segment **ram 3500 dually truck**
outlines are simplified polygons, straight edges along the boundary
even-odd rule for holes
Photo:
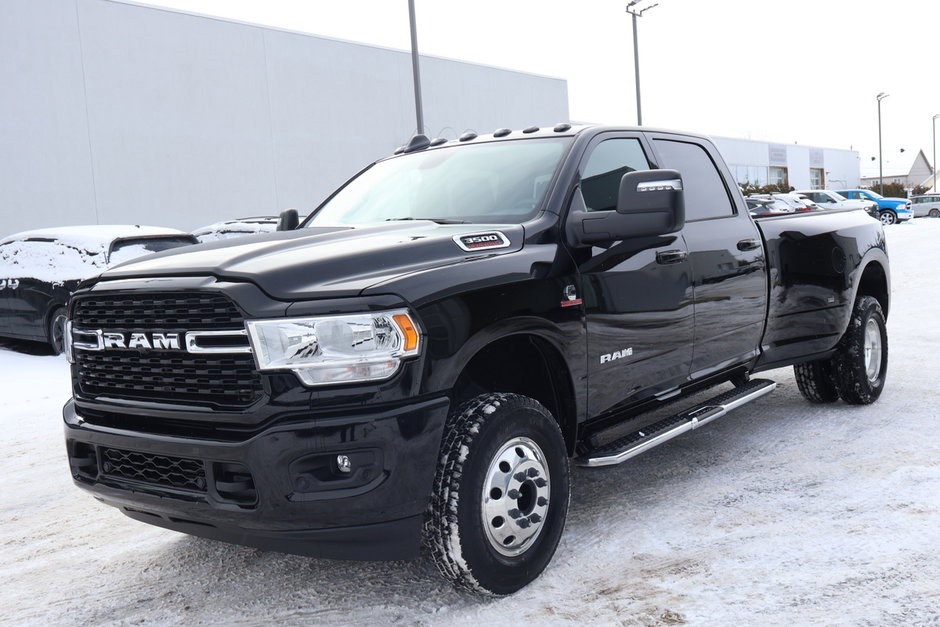
[[[536,578],[551,560],[564,527],[569,497],[569,460],[591,467],[618,463],[772,391],[776,383],[748,376],[759,371],[794,364],[799,389],[810,402],[872,403],[882,391],[886,376],[889,269],[882,226],[859,210],[754,219],[715,146],[702,136],[635,128],[560,126],[446,140],[416,137],[393,156],[370,165],[340,188],[299,224],[286,213],[282,231],[190,247],[117,266],[83,285],[70,302],[68,332],[74,396],[64,408],[66,448],[74,482],[132,518],[178,531],[268,549],[332,558],[400,559],[417,557],[423,539],[444,576],[463,588],[508,595]],[[691,406],[686,396],[728,382],[714,398]],[[682,408],[664,420],[649,413],[667,402]]]

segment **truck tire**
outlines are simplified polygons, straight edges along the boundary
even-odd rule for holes
[[[888,361],[888,342],[884,316],[879,302],[871,296],[862,296],[857,299],[848,327],[839,344],[836,353],[831,360],[835,383],[841,397],[847,404],[872,404],[880,395],[884,387]]]
[[[831,359],[824,359],[794,365],[794,374],[799,391],[805,399],[812,403],[832,403],[839,400],[839,391],[836,385]]]
[[[931,209],[929,212],[929,217],[937,218],[940,217],[940,209]]]
[[[541,404],[531,398],[514,394],[492,393],[478,396],[458,407],[448,419],[425,526],[425,538],[433,560],[444,577],[460,588],[491,595],[510,595],[537,578],[551,560],[564,528],[569,498],[569,471],[567,449],[557,422]]]
[[[65,323],[67,319],[64,308],[60,307],[53,311],[49,317],[46,331],[47,341],[54,355],[61,355],[64,351],[64,343]]]
[[[880,212],[880,220],[883,225],[890,225],[894,224],[898,222],[898,218],[896,213],[890,210],[887,210]]]

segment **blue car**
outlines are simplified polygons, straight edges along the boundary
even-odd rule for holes
[[[836,190],[838,194],[850,199],[870,200],[877,203],[881,222],[886,225],[894,224],[900,221],[905,221],[913,218],[913,213],[908,205],[908,199],[885,197],[871,190],[859,189],[853,189],[849,190]]]

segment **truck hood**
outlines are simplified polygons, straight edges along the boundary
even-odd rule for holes
[[[152,255],[114,267],[101,275],[101,280],[171,276],[214,276],[223,280],[250,281],[276,300],[293,300],[355,296],[370,286],[412,273],[489,256],[514,252],[522,248],[524,232],[520,225],[484,225],[476,224],[444,225],[422,221],[398,221],[379,225],[305,228],[292,231],[269,233],[186,247]],[[458,243],[459,237],[484,233],[501,233],[505,239],[500,246],[466,251]]]

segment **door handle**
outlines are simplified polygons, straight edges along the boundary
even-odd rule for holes
[[[737,249],[740,251],[747,251],[756,249],[760,247],[760,241],[756,239],[745,239],[737,242]]]
[[[665,251],[656,252],[656,259],[657,263],[665,265],[679,263],[687,259],[687,252],[683,250],[667,250]]]

